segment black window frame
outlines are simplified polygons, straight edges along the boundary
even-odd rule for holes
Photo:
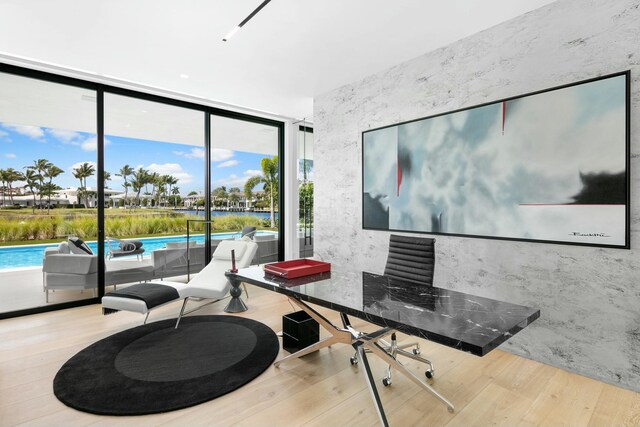
[[[0,62],[0,73],[8,74],[96,91],[97,173],[97,222],[98,226],[97,245],[98,259],[104,259],[104,242],[105,238],[104,221],[104,103],[105,94],[114,94],[202,112],[204,116],[205,177],[204,188],[206,196],[211,194],[211,175],[210,154],[212,147],[211,142],[210,119],[212,115],[276,127],[278,131],[279,191],[278,254],[279,261],[284,260],[285,225],[284,198],[284,188],[286,180],[284,173],[285,148],[284,135],[285,122],[267,118],[169,97],[82,79]],[[101,298],[105,293],[105,263],[98,263],[98,292],[97,297],[11,311],[0,313],[0,319],[4,319],[95,304],[100,303]],[[210,197],[205,197],[205,219],[211,220]],[[210,233],[205,233],[206,260],[210,258]]]

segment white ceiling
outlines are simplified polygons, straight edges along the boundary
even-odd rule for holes
[[[6,55],[64,67],[228,104],[295,118],[311,117],[313,108],[313,97],[415,57],[552,2],[547,0],[273,0],[227,42],[220,40],[260,4],[260,0],[0,0],[0,53]]]

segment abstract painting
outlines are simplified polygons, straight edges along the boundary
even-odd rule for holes
[[[616,74],[465,109],[363,132],[363,229],[402,231],[629,248],[629,71]]]

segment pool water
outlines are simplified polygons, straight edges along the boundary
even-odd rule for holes
[[[46,248],[53,248],[58,247],[59,243],[53,243],[51,244],[42,244],[4,247],[0,247],[0,270],[29,267],[36,267],[41,266],[44,252]],[[165,247],[165,244],[169,242],[186,242],[186,235],[171,236],[130,239],[141,241],[145,250],[144,256],[147,258],[152,251]],[[217,233],[211,235],[212,239],[224,239],[236,237],[239,233]],[[204,242],[204,234],[190,236],[190,242],[196,242],[200,243]],[[97,242],[86,242],[94,254],[97,254]],[[259,231],[256,235],[265,235],[274,234],[269,232]],[[106,242],[105,243],[105,255],[108,250]]]

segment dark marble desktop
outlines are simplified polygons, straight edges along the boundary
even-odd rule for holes
[[[366,320],[382,327],[389,327],[408,334],[425,338],[435,342],[480,356],[488,353],[540,316],[538,309],[495,300],[455,291],[415,284],[370,273],[346,270],[342,271],[334,267],[332,273],[324,273],[293,279],[285,279],[269,274],[257,266],[238,271],[237,275],[239,280],[264,288]]]

